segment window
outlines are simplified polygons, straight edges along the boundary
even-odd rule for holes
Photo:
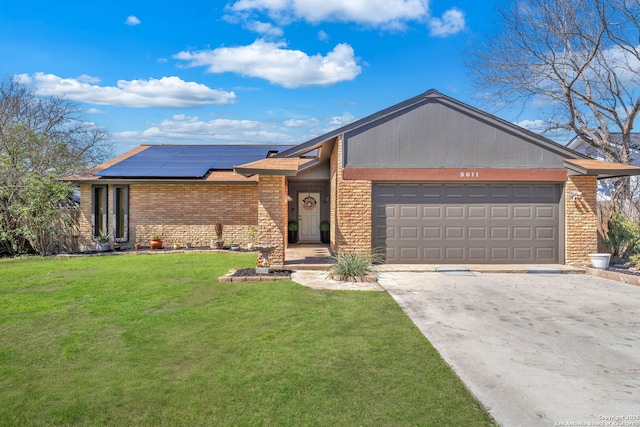
[[[107,186],[93,186],[92,190],[93,202],[93,212],[92,216],[93,228],[93,236],[96,240],[101,234],[108,234],[108,217],[107,213],[108,199],[108,190]]]
[[[116,186],[114,189],[114,199],[115,203],[114,210],[115,215],[114,232],[114,238],[116,242],[128,241],[128,228],[129,188],[126,186]]]

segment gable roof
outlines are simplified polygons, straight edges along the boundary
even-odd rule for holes
[[[544,149],[551,151],[565,158],[582,159],[588,158],[586,156],[540,135],[447,96],[434,89],[431,89],[419,95],[399,103],[361,119],[329,132],[279,153],[274,157],[289,157],[298,156],[317,148],[339,136],[354,132],[361,128],[374,125],[378,122],[382,122],[390,116],[399,114],[404,111],[429,102],[437,102],[476,118],[517,136],[522,139],[539,146]]]

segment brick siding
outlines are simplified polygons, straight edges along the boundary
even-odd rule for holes
[[[196,246],[209,246],[211,240],[215,235],[214,225],[219,219],[224,225],[223,241],[227,244],[234,243],[245,245],[250,242],[250,228],[258,225],[258,208],[256,204],[258,185],[188,184],[134,184],[129,186],[129,240],[120,244],[131,247],[135,243],[140,243],[145,247],[152,235],[159,235],[166,245],[189,242]],[[79,225],[81,233],[81,245],[92,245],[92,185],[81,185],[81,216]],[[113,186],[109,184],[109,225],[113,226]]]
[[[372,182],[368,180],[343,180],[342,148],[342,138],[339,138],[331,160],[332,164],[331,183],[335,201],[335,207],[332,200],[332,211],[335,217],[335,232],[332,232],[332,239],[336,251],[371,252],[372,216]]]
[[[597,190],[597,181],[595,176],[570,176],[565,186],[566,238],[565,243],[566,249],[565,251],[566,255],[565,263],[569,264],[589,264],[588,254],[597,252],[597,210],[596,206]],[[580,191],[582,194],[574,200],[569,194],[573,191]]]
[[[287,218],[288,214],[287,209],[288,205],[287,200],[287,189],[286,178],[283,176],[261,175],[259,178],[258,195],[254,200],[254,205],[257,198],[258,201],[258,210],[259,234],[258,244],[275,245],[276,249],[269,255],[270,264],[280,266],[284,264],[287,232]]]

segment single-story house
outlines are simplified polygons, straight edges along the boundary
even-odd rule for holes
[[[300,242],[320,242],[319,222],[330,222],[330,245],[337,251],[380,251],[387,263],[584,263],[597,248],[596,179],[640,174],[640,168],[592,160],[571,149],[430,89],[429,91],[296,146],[213,145],[143,145],[79,175],[65,178],[78,184],[81,192],[81,243],[91,245],[102,231],[109,230],[112,239],[123,244],[146,243],[152,235],[159,235],[166,242],[191,242],[195,245],[209,245],[217,220],[224,222],[224,242],[244,244],[250,241],[252,226],[257,230],[256,243],[276,245],[271,257],[273,265],[284,262],[288,221],[298,221]]]

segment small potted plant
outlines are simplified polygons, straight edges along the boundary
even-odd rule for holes
[[[180,249],[180,244],[176,242],[177,243],[173,243],[173,249],[176,250]]]
[[[110,250],[110,246],[109,241],[110,233],[106,233],[102,232],[98,237],[96,244],[96,251],[101,252],[107,251]]]
[[[151,239],[150,240],[149,245],[151,249],[162,249],[163,247],[163,243],[162,241],[158,235],[153,235]]]
[[[255,242],[255,238],[259,229],[255,226],[251,226],[249,232],[249,236],[250,240],[247,244],[247,249],[249,250],[253,250],[254,248]]]
[[[192,242],[185,242],[185,248],[187,249],[191,249],[192,244],[190,243]]]
[[[298,240],[298,234],[299,226],[297,221],[289,221],[288,226],[288,243],[296,243]]]
[[[319,226],[321,237],[321,242],[324,243],[329,243],[330,241],[330,223],[327,221],[322,221]]]
[[[134,245],[135,250],[137,251],[141,249],[141,244],[137,242]]]
[[[223,234],[223,229],[224,227],[222,222],[221,221],[217,221],[215,225],[215,234],[216,232],[215,246],[217,249],[221,249],[224,247]]]

